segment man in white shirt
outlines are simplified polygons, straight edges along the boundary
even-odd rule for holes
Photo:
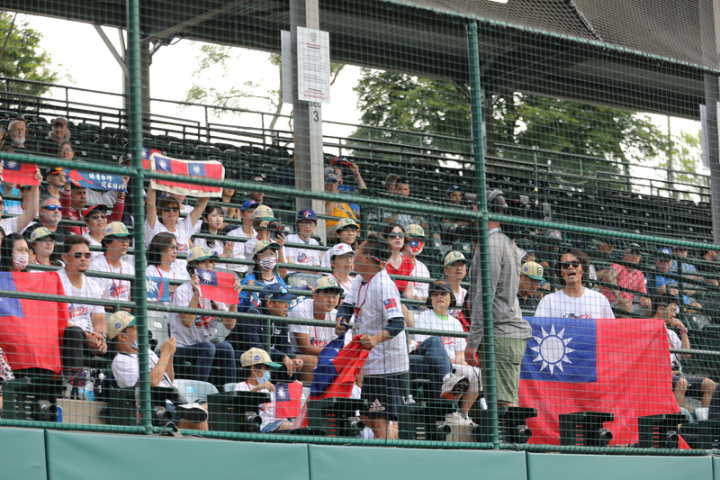
[[[110,273],[115,273],[135,276],[135,267],[122,259],[128,252],[131,234],[122,222],[112,222],[104,228],[104,236],[102,242],[102,246],[104,253],[98,256],[90,263],[89,270]],[[104,297],[113,300],[130,301],[131,282],[126,280],[107,278],[96,278],[97,283],[103,288]]]
[[[296,221],[297,233],[288,235],[286,242],[293,244],[299,244],[319,246],[318,241],[311,237],[317,224],[317,216],[313,210],[307,209],[298,212],[298,217]],[[318,249],[308,249],[300,247],[292,247],[288,246],[286,249],[286,259],[288,263],[309,266],[319,266],[321,256],[323,252]],[[295,273],[289,269],[288,273]],[[308,272],[308,270],[303,270],[300,272]]]
[[[64,333],[62,357],[63,363],[63,375],[72,383],[73,379],[81,380],[84,365],[83,358],[86,353],[94,355],[103,355],[107,352],[105,315],[103,305],[78,303],[71,299],[68,303],[69,313],[69,321]],[[99,300],[103,298],[103,292],[100,286],[92,279],[83,275],[89,268],[91,255],[87,239],[74,235],[67,238],[64,242],[62,260],[65,265],[58,273],[63,284],[66,297],[81,297]]]

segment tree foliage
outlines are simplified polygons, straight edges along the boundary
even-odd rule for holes
[[[49,54],[38,47],[42,35],[29,27],[27,21],[17,22],[15,15],[8,13],[0,13],[0,74],[4,77],[46,83],[53,83],[57,81],[59,75],[52,67],[52,60]],[[31,85],[10,81],[7,86],[12,93],[21,93],[33,96],[38,96],[45,92],[48,87],[39,85]]]

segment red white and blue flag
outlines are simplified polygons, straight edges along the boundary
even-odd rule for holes
[[[235,277],[232,273],[226,272],[218,272],[199,269],[195,269],[199,279],[200,295],[205,298],[230,305],[235,305],[239,304],[239,293],[233,289]]]
[[[666,328],[661,320],[649,319],[609,319],[535,318],[525,318],[530,322],[533,332],[525,353],[521,367],[519,400],[520,406],[537,408],[538,418],[528,419],[528,425],[533,433],[530,443],[559,444],[559,432],[558,415],[583,411],[609,412],[614,414],[614,421],[604,424],[613,434],[612,444],[632,444],[638,442],[638,417],[666,413],[678,413],[679,409],[672,390],[672,380]]]
[[[223,180],[225,175],[225,170],[222,164],[217,161],[184,160],[176,159],[163,155],[159,150],[143,147],[143,168],[156,172],[189,177],[187,181],[167,180],[152,180],[151,187],[157,190],[172,193],[202,197],[221,197],[223,188],[217,187],[193,184],[192,177]]]
[[[396,302],[394,298],[392,298],[384,301],[383,303],[385,310],[389,310],[395,308],[397,308],[397,306]]]
[[[5,182],[26,186],[27,185],[32,186],[39,185],[39,181],[35,177],[37,169],[37,165],[33,163],[22,163],[11,160],[2,160],[3,169],[2,180]]]
[[[127,192],[124,182],[121,176],[117,175],[89,172],[85,171],[70,170],[64,169],[68,179],[69,179],[77,186],[101,190],[110,190],[123,192]]]
[[[60,372],[61,365],[60,340],[63,336],[69,317],[68,304],[60,302],[3,297],[0,292],[0,346],[6,354],[9,363],[13,370],[37,368]],[[0,290],[58,295],[63,296],[65,292],[60,279],[56,272],[33,273],[20,273],[0,272]]]
[[[281,419],[296,418],[300,415],[302,402],[302,383],[293,382],[291,383],[280,383],[275,385],[275,398],[276,402],[275,411],[275,415],[276,419]]]

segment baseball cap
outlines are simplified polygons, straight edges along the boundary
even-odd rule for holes
[[[259,205],[256,209],[253,214],[254,218],[259,218],[260,220],[275,221],[278,219],[274,217],[274,212],[270,207],[263,205]]]
[[[253,248],[252,255],[254,257],[263,251],[267,248],[271,248],[271,249],[276,251],[280,249],[280,247],[277,243],[271,242],[267,240],[262,240],[257,242]]]
[[[359,226],[356,222],[349,218],[341,218],[336,225],[336,232],[348,227],[353,227],[357,229],[361,228]]]
[[[45,227],[38,227],[31,232],[30,241],[33,242],[49,236],[54,236],[55,238],[56,234]]]
[[[460,261],[467,263],[465,256],[461,252],[457,251],[450,251],[445,257],[443,262],[444,266],[450,265]]]
[[[340,284],[332,277],[326,276],[319,278],[316,282],[314,286],[314,291],[327,290],[336,290],[340,293],[343,293],[344,291]]]
[[[338,243],[332,247],[329,251],[330,252],[329,256],[331,260],[336,256],[344,255],[349,253],[353,253],[353,249],[349,245],[342,243]]]
[[[52,121],[52,125],[59,124],[67,125],[68,123],[68,122],[67,118],[63,117],[57,117]]]
[[[338,175],[335,172],[333,168],[329,167],[324,169],[324,173],[325,179],[325,183],[328,183],[337,182],[339,179]]]
[[[241,206],[240,210],[243,211],[247,210],[248,209],[258,207],[256,206],[260,205],[252,200],[246,200]]]
[[[50,167],[46,169],[46,175],[51,175],[58,174],[63,171],[63,167]]]
[[[639,252],[637,253],[642,253],[642,251],[640,245],[636,243],[631,243],[626,247],[625,252],[625,253],[629,253],[635,251]]]
[[[414,224],[412,224],[407,226],[405,230],[406,234],[410,236],[421,237],[425,238],[424,230],[421,226]]]
[[[265,301],[271,300],[275,301],[279,301],[288,302],[294,300],[297,296],[290,294],[285,286],[278,283],[272,285],[266,286],[259,294],[260,300]]]
[[[449,293],[451,296],[451,306],[454,306],[454,296],[452,288],[449,283],[445,280],[437,280],[429,285],[429,294],[426,303],[430,307],[432,304],[431,297],[434,292],[438,292]]]
[[[453,185],[449,187],[446,192],[446,195],[456,191],[462,191],[461,187],[457,185]]]
[[[672,252],[670,248],[664,247],[659,249],[658,249],[656,257],[659,259],[669,260],[672,259]]]
[[[218,259],[217,255],[212,252],[204,246],[196,246],[191,249],[188,255],[187,260],[188,262],[195,261],[201,261],[209,258],[213,258]]]
[[[304,220],[313,220],[317,223],[317,218],[316,214],[313,210],[309,209],[305,209],[298,212],[297,222]]]
[[[521,273],[535,280],[539,281],[543,281],[544,268],[536,262],[527,262],[522,265],[521,269]]]
[[[260,364],[263,364],[269,367],[277,369],[281,367],[281,365],[272,361],[269,355],[265,350],[258,348],[252,348],[247,351],[241,355],[241,367],[248,367]]]
[[[128,165],[132,163],[132,154],[130,153],[125,153],[118,158],[118,162],[120,166]]]
[[[125,329],[136,325],[136,320],[134,316],[125,310],[119,310],[110,316],[107,321],[107,333],[109,338],[113,339]]]
[[[95,211],[105,213],[107,213],[107,205],[101,204],[100,204],[89,207],[82,212],[82,217],[85,219],[91,212]]]
[[[125,237],[131,235],[126,226],[126,225],[121,222],[110,222],[106,227],[104,231],[104,235],[107,236]]]

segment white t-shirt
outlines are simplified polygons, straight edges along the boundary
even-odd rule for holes
[[[416,297],[425,298],[429,297],[429,283],[425,282],[410,282],[410,286],[412,289],[411,293]],[[430,279],[430,274],[428,269],[424,263],[416,259],[415,260],[415,267],[409,275],[413,277],[425,278]]]
[[[540,302],[535,313],[535,317],[566,318],[583,318],[606,319],[615,319],[614,314],[606,297],[600,293],[585,287],[584,292],[582,296],[575,298],[567,296],[562,290],[556,292],[545,296]]]
[[[207,310],[209,315],[197,315],[194,320],[193,325],[186,327],[183,323],[178,313],[172,314],[171,329],[172,336],[176,338],[178,346],[189,346],[206,341],[215,336],[217,329],[217,324],[220,320],[215,312],[229,311],[228,307],[225,303],[216,302],[218,310],[212,311],[211,300],[199,297],[199,308]],[[171,303],[176,306],[188,307],[193,296],[193,290],[190,283],[186,283],[179,286],[175,292]]]
[[[294,353],[300,354],[301,351],[295,337],[295,333],[308,334],[311,346],[317,346],[324,347],[335,338],[334,326],[336,320],[337,310],[333,310],[325,315],[323,319],[325,321],[332,322],[333,327],[326,327],[303,325],[289,324],[289,337]],[[310,320],[314,319],[313,314],[314,301],[312,297],[308,297],[291,309],[286,317],[291,318],[306,319]]]
[[[449,315],[456,317],[459,313],[464,304],[466,297],[467,293],[467,289],[460,287],[460,290],[458,294],[454,294],[455,298],[456,304],[455,308],[449,309]]]
[[[82,328],[85,332],[94,332],[94,329],[91,317],[92,314],[105,314],[104,306],[98,305],[92,305],[76,303],[68,303],[69,313],[70,316],[68,325]],[[83,275],[83,279],[82,288],[77,288],[73,286],[64,268],[57,272],[64,286],[65,295],[69,297],[76,297],[98,299],[103,298],[103,290],[93,279]]]
[[[191,215],[190,214],[194,209],[194,207],[190,205],[185,205],[185,204],[181,206],[181,213],[187,216]],[[199,219],[198,220],[193,227],[194,233],[198,233],[200,230],[202,225],[202,221],[203,220]]]
[[[319,266],[322,252],[321,250],[308,249],[293,247],[286,247],[286,262],[296,264],[308,266]],[[319,245],[319,243],[311,237],[308,242],[303,241],[298,234],[291,234],[286,237],[286,242],[291,243],[314,245]],[[295,273],[292,271],[288,271],[288,273]]]
[[[432,310],[425,310],[415,319],[415,328],[435,330],[451,333],[462,333],[463,329],[458,319],[448,315],[447,321],[442,319]],[[462,338],[438,335],[450,359],[456,358],[456,352],[464,351],[466,347],[466,340]],[[415,334],[415,339],[418,344],[431,336],[428,335]]]
[[[670,345],[670,348],[678,349],[682,349],[682,341],[676,332],[666,327],[668,337],[668,341]],[[670,353],[670,358],[671,364],[678,359],[678,354]]]
[[[148,221],[145,221],[146,249],[156,234],[165,232],[172,233],[175,237],[178,247],[178,254],[182,255],[186,255],[190,252],[189,242],[194,232],[194,228],[191,217],[188,216],[183,219],[178,221],[174,232],[170,232],[157,217],[154,228],[150,228]],[[184,269],[187,267],[187,260],[177,258],[175,262]]]
[[[234,242],[232,258],[239,259],[246,259],[244,247],[246,243],[242,242]],[[243,227],[238,227],[227,234],[229,237],[248,238],[242,228]],[[227,268],[237,272],[246,272],[248,269],[248,265],[234,264],[228,264]],[[256,238],[257,232],[253,229],[251,238]]]
[[[91,247],[95,247],[102,248],[102,244],[91,237],[88,231],[87,231],[81,236],[84,238],[88,241]],[[103,251],[96,251],[91,249],[91,252],[92,256],[91,261],[94,260],[100,256],[103,255]]]
[[[276,403],[275,392],[269,392],[266,388],[258,391],[264,393],[269,393],[271,400],[269,403],[261,404],[259,413],[262,420],[260,428],[262,429],[270,423],[276,420],[275,415],[275,409]],[[252,387],[246,382],[240,382],[235,385],[234,391],[252,391]]]
[[[193,239],[193,246],[201,246],[205,247],[220,258],[224,251],[224,242],[217,240],[211,240],[204,238],[198,238]],[[226,265],[223,263],[217,263],[215,268],[226,268]],[[208,242],[213,242],[211,247]]]
[[[146,269],[146,276],[151,276],[163,278],[167,278],[181,280],[190,280],[190,276],[186,269],[180,267],[175,262],[170,265],[171,272],[165,272],[160,269],[155,265],[148,265]]]
[[[345,302],[355,306],[354,335],[372,335],[380,332],[387,326],[389,318],[403,318],[400,295],[395,283],[389,276],[385,269],[375,274],[364,286],[360,276],[355,282]],[[406,334],[404,330],[393,338],[374,347],[370,352],[362,371],[366,375],[379,375],[406,372],[409,367]]]
[[[119,353],[114,358],[112,364],[112,369],[113,375],[120,388],[128,388],[133,387],[138,383],[140,374],[139,369],[139,362],[138,355],[134,353],[130,354]],[[148,353],[149,371],[152,371],[159,362],[159,357],[149,348]],[[160,387],[174,387],[166,373],[162,378],[158,385]]]
[[[103,290],[105,298],[113,300],[120,300],[129,301],[130,297],[131,285],[130,281],[124,280],[105,278],[93,278]],[[117,268],[111,266],[108,262],[104,254],[102,254],[90,262],[89,270],[95,271],[128,275],[135,275],[135,270],[133,265],[129,264],[122,259],[120,260],[121,266]]]
[[[7,218],[0,220],[0,226],[3,230],[5,232],[5,236],[9,235],[12,233],[17,233],[18,217]]]

